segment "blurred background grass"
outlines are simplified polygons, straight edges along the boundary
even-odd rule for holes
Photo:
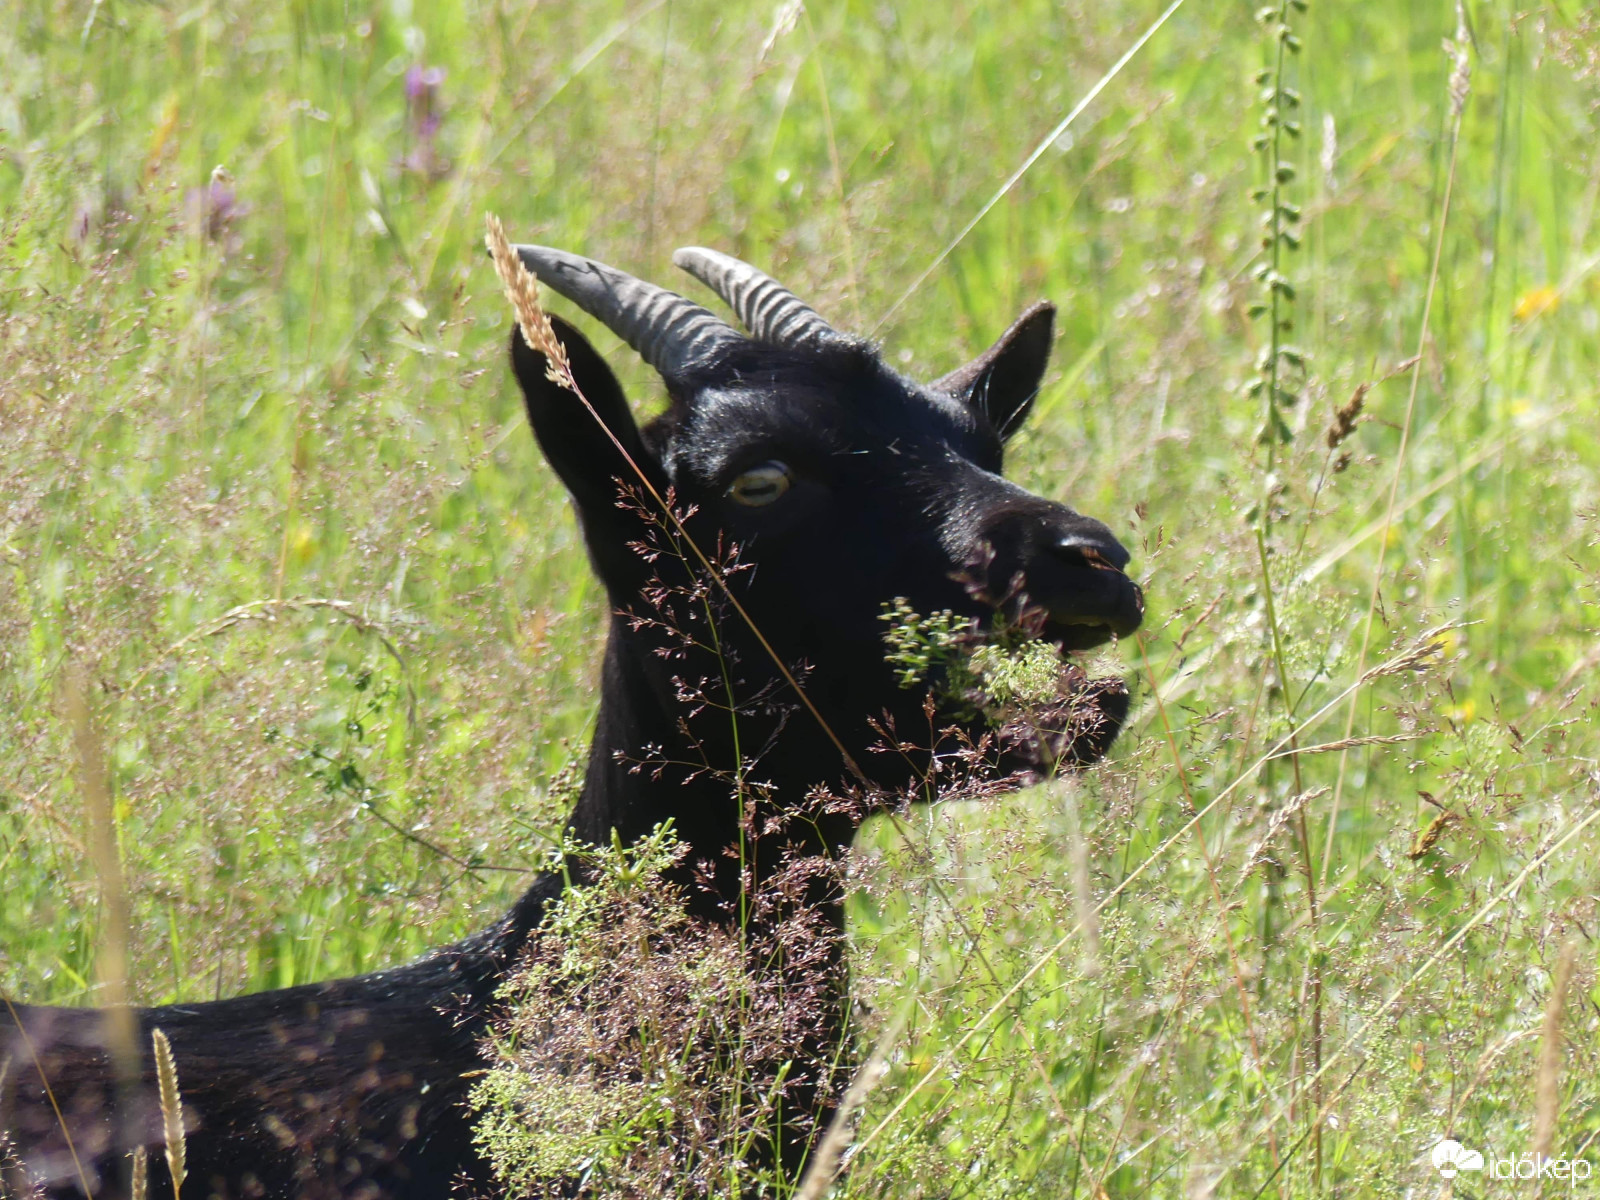
[[[93,1002],[100,905],[61,686],[73,662],[93,680],[133,915],[131,990],[143,1002],[196,999],[366,970],[405,958],[489,920],[557,829],[590,720],[604,612],[562,495],[536,455],[501,357],[506,314],[479,247],[486,208],[516,236],[578,250],[672,285],[674,246],[712,244],[773,271],[842,326],[882,337],[892,362],[928,378],[982,347],[1037,296],[1061,305],[1057,362],[1010,473],[1125,533],[1152,601],[1148,629],[1115,660],[1137,682],[1138,714],[1105,768],[1000,805],[924,811],[865,835],[854,915],[859,993],[879,1012],[911,1014],[868,1112],[849,1190],[865,1195],[1361,1195],[1439,1186],[1425,1152],[1446,1131],[1489,1154],[1532,1150],[1536,1103],[1559,1105],[1556,1152],[1600,1160],[1596,964],[1596,700],[1600,27],[1582,4],[1470,5],[1470,66],[1450,212],[1449,4],[1323,5],[1292,15],[1302,135],[1283,144],[1304,245],[1283,260],[1306,369],[1290,442],[1266,474],[1258,404],[1241,396],[1265,337],[1246,309],[1259,295],[1259,71],[1277,52],[1250,6],[1190,0],[884,324],[893,303],[1161,10],[1148,4],[714,4],[691,0],[532,5],[23,3],[0,28],[0,985],[29,1001]],[[1291,729],[1420,632],[1447,622],[1425,669],[1367,681],[1298,739],[1406,738],[1251,766]],[[1334,410],[1422,346],[1403,457],[1410,372],[1374,385],[1356,435],[1333,451],[1322,440]],[[649,373],[606,334],[598,339],[643,408],[657,403]],[[1563,1070],[1537,1073],[1549,1007],[1561,1014]],[[1552,1007],[1552,970],[1570,943],[1574,982]],[[1441,958],[1431,956],[1498,896],[1502,901]],[[1437,290],[1425,335],[1420,322],[1437,244]]]

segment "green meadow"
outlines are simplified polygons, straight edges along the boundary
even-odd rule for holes
[[[1585,3],[1220,4],[1139,2],[487,3],[17,1],[0,33],[0,993],[34,1003],[103,1003],[124,924],[127,992],[140,1004],[198,1000],[355,973],[404,960],[493,920],[558,838],[593,717],[605,611],[564,496],[528,434],[503,352],[510,314],[481,247],[487,211],[517,239],[573,249],[707,300],[669,261],[678,245],[724,248],[775,274],[840,327],[877,338],[900,370],[931,379],[982,349],[1038,297],[1059,305],[1055,364],[1007,468],[1022,485],[1104,519],[1131,549],[1151,606],[1142,631],[1094,660],[1131,680],[1135,712],[1109,760],[1084,774],[998,801],[909,810],[859,838],[850,922],[862,1052],[882,1055],[838,1196],[1243,1197],[1564,1194],[1598,1186],[1441,1177],[1428,1153],[1447,1133],[1492,1161],[1536,1153],[1600,1164],[1600,21]],[[643,415],[662,404],[651,372],[587,321]],[[98,730],[107,788],[87,784],[74,736]]]

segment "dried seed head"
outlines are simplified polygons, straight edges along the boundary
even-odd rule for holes
[[[1426,828],[1413,839],[1412,845],[1406,853],[1406,857],[1414,862],[1424,858],[1436,845],[1448,827],[1459,819],[1455,813],[1447,809],[1437,813]]]
[[[1461,115],[1470,90],[1471,68],[1469,53],[1470,36],[1462,0],[1456,0],[1457,26],[1454,37],[1444,41],[1444,50],[1454,65],[1448,82],[1452,116],[1458,119]]]
[[[181,1101],[174,1057],[167,1037],[159,1027],[152,1030],[160,1104],[166,1145],[165,1152],[173,1187],[175,1200],[180,1196],[181,1186],[186,1174],[186,1144]]]
[[[1335,449],[1352,435],[1363,411],[1366,397],[1373,384],[1369,381],[1358,385],[1347,404],[1337,409],[1331,422],[1325,432],[1325,442],[1330,449]]]
[[[1443,636],[1446,632],[1459,627],[1456,623],[1451,622],[1430,629],[1414,638],[1408,647],[1390,659],[1367,670],[1361,677],[1363,683],[1379,678],[1426,671],[1437,665],[1444,653],[1446,646]]]
[[[577,390],[565,350],[555,335],[549,319],[540,302],[537,281],[510,245],[499,218],[492,214],[486,214],[487,231],[485,241],[524,339],[530,347],[543,354],[547,360],[547,378],[576,394]]]

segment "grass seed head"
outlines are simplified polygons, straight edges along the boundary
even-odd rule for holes
[[[1371,381],[1366,381],[1358,385],[1347,403],[1335,410],[1335,415],[1325,431],[1325,443],[1331,449],[1337,448],[1354,433],[1363,412],[1367,395],[1371,388]]]
[[[494,214],[486,214],[487,229],[485,241],[524,340],[547,358],[547,375],[550,380],[573,392],[577,391],[566,352],[556,336],[540,301],[537,281],[510,245],[500,221]]]
[[[172,1181],[175,1200],[180,1196],[182,1184],[186,1176],[186,1143],[181,1101],[175,1061],[168,1039],[160,1028],[155,1028],[152,1034],[165,1141],[165,1152]]]

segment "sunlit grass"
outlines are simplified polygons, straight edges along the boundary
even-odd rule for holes
[[[1145,631],[1115,659],[1136,684],[1136,716],[1111,763],[1080,780],[986,807],[926,811],[867,831],[853,916],[859,994],[906,1025],[866,1111],[848,1190],[863,1195],[1389,1194],[1438,1184],[1425,1152],[1444,1133],[1501,1156],[1531,1149],[1546,994],[1563,945],[1576,941],[1555,1147],[1600,1160],[1593,825],[1530,865],[1595,811],[1600,362],[1596,26],[1575,7],[1473,6],[1471,66],[1447,223],[1451,7],[1316,5],[1295,20],[1302,135],[1285,143],[1303,247],[1287,261],[1307,375],[1268,481],[1259,403],[1240,394],[1258,357],[1256,85],[1269,43],[1249,11],[1189,1],[879,331],[891,360],[924,377],[950,369],[1041,295],[1062,306],[1056,368],[1011,456],[1014,478],[1104,519],[1129,542],[1153,605]],[[790,25],[778,8],[683,3],[351,7],[312,0],[288,8],[25,5],[0,33],[0,761],[0,988],[31,1001],[93,1001],[101,910],[62,680],[80,667],[105,749],[132,925],[128,987],[141,1002],[193,999],[353,972],[400,960],[488,920],[555,833],[566,798],[554,782],[585,744],[604,611],[558,487],[539,461],[502,362],[506,315],[479,241],[486,209],[516,237],[588,252],[670,285],[674,246],[718,245],[773,271],[842,326],[870,329],[1159,12],[1159,6],[814,4]],[[1359,681],[1426,630],[1449,625],[1420,669]],[[1323,440],[1334,411],[1367,381],[1363,423],[1336,449]],[[657,404],[647,369],[601,339],[636,400]],[[1270,643],[1258,534],[1263,497],[1280,653]],[[1291,731],[1299,747],[1365,741],[1257,765]],[[1498,896],[1504,898],[1437,962],[1430,958]]]

